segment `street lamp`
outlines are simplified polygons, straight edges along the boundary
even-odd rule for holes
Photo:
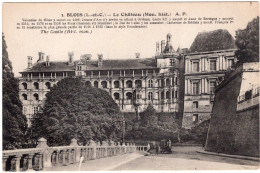
[[[125,119],[123,114],[122,116],[122,144],[124,144],[125,132]]]

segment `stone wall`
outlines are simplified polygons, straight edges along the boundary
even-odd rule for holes
[[[216,95],[213,107],[213,112],[208,133],[205,149],[206,151],[222,153],[242,155],[259,157],[259,105],[250,108],[242,111],[237,111],[237,99],[239,95],[243,79],[243,73],[241,69],[234,72],[235,75],[223,82],[223,84],[216,89]]]

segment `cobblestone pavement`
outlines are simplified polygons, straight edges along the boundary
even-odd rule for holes
[[[86,163],[83,163],[80,170],[83,171],[92,171],[99,170],[97,171],[112,170],[232,170],[251,169],[249,170],[259,169],[259,162],[254,161],[231,158],[223,157],[220,156],[208,155],[195,152],[202,149],[199,147],[181,147],[173,147],[173,154],[162,154],[156,155],[144,156],[144,153],[135,153],[122,155],[94,160],[87,161]],[[46,168],[45,171],[79,171],[79,164],[74,164],[67,166],[61,166],[49,168]]]
[[[229,158],[217,156],[203,154],[195,152],[201,149],[200,147],[173,147],[173,154],[163,154],[147,156],[142,157],[129,162],[118,167],[113,170],[231,170],[252,169],[259,169],[259,162],[239,159]]]

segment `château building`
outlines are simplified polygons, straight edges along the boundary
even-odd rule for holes
[[[182,127],[186,128],[190,128],[205,120],[210,119],[215,96],[215,89],[218,84],[224,80],[224,76],[228,69],[232,67],[236,60],[235,56],[234,41],[231,35],[225,30],[215,30],[217,31],[205,32],[199,33],[195,39],[190,49],[193,53],[185,54],[185,72],[184,76],[185,80],[184,110],[183,114]],[[214,42],[209,40],[211,39],[218,40],[219,43]],[[219,40],[226,38],[222,42]],[[227,48],[223,50],[219,50],[223,48]]]
[[[140,58],[138,53],[136,59],[106,60],[102,54],[98,55],[98,60],[91,60],[91,54],[82,55],[79,60],[74,60],[74,52],[68,52],[68,60],[63,62],[61,61],[58,62],[50,61],[50,56],[44,56],[45,53],[39,52],[39,57],[36,63],[32,64],[33,58],[28,55],[28,68],[21,72],[22,76],[19,80],[19,85],[20,91],[19,95],[23,105],[23,112],[27,117],[29,125],[32,117],[43,105],[46,93],[50,91],[51,87],[56,84],[59,80],[72,76],[81,76],[84,81],[94,87],[101,88],[107,91],[119,106],[122,112],[139,112],[143,110],[150,104],[159,112],[171,112],[179,116],[183,111],[184,79],[183,81],[184,65],[184,52],[179,48],[176,52],[172,45],[172,36],[168,33],[166,41],[156,42],[156,53],[155,57],[149,58]]]

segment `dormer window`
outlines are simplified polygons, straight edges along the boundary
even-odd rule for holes
[[[170,59],[170,66],[174,66],[174,62],[175,64],[174,60],[175,59]]]

